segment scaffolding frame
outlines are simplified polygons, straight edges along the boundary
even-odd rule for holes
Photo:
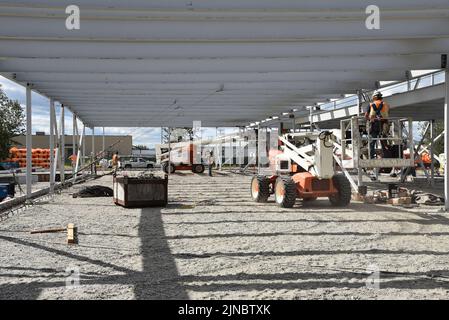
[[[368,124],[366,131],[361,130],[362,124],[366,123],[366,118],[358,116],[349,119],[340,120],[341,126],[340,130],[341,140],[341,151],[340,158],[343,166],[347,169],[360,169],[403,167],[410,167],[414,166],[414,148],[412,122],[412,118],[391,118],[387,119],[390,125],[388,137],[383,137],[373,138]],[[370,143],[381,144],[387,142],[399,146],[399,157],[393,158],[375,158],[371,157],[370,147]],[[407,159],[402,156],[404,150],[410,149],[410,158]],[[350,137],[345,136],[348,131],[350,133]],[[404,130],[404,126],[408,126],[408,130]],[[368,149],[366,153],[364,147]],[[363,157],[367,155],[367,159]]]

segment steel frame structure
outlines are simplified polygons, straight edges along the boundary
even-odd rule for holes
[[[177,0],[134,0],[112,3],[108,0],[77,0],[81,15],[80,30],[67,30],[65,8],[73,3],[69,0],[0,0],[0,74],[27,87],[27,159],[31,165],[32,89],[68,108],[87,127],[185,127],[200,119],[205,127],[244,126],[254,121],[254,127],[259,126],[260,120],[295,110],[302,112],[310,105],[360,90],[375,90],[377,81],[407,81],[406,70],[441,68],[440,55],[449,51],[449,4],[447,0],[409,0],[406,5],[400,0],[379,0],[375,2],[381,11],[381,29],[371,30],[365,26],[367,1],[335,0],[302,1],[288,0],[243,0],[186,2]],[[61,152],[65,149],[63,120],[59,127],[59,139],[54,142],[59,151],[53,159],[63,169]],[[449,93],[447,81],[444,87],[444,116],[446,127],[449,123],[448,99]],[[447,129],[444,137],[446,160],[449,154],[449,135]],[[31,193],[31,167],[27,172],[27,193]],[[446,199],[449,195],[449,177],[446,173],[445,183]],[[66,178],[62,169],[61,182]],[[52,116],[54,128],[57,120]],[[313,121],[316,127],[320,121]]]

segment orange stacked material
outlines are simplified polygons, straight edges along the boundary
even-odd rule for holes
[[[35,167],[50,168],[49,158],[50,160],[50,149],[32,149],[32,166]],[[26,148],[18,148],[14,147],[10,149],[10,160],[14,162],[18,162],[20,167],[26,167]]]

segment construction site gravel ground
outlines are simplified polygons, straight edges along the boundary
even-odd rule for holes
[[[326,198],[303,204],[299,200],[293,209],[282,209],[276,206],[272,198],[268,204],[253,203],[249,193],[250,177],[228,173],[217,173],[211,178],[186,172],[172,175],[169,184],[169,205],[165,208],[127,209],[114,205],[111,198],[72,198],[71,194],[82,186],[76,186],[51,199],[43,200],[16,213],[0,223],[0,299],[448,299],[449,292],[449,216],[439,211],[439,207],[404,208],[355,202],[346,208],[332,208]],[[65,233],[29,234],[31,230],[63,227],[72,222],[78,227],[79,245],[67,245]],[[84,184],[112,186],[112,176],[106,176]],[[75,282],[79,273],[79,285]]]

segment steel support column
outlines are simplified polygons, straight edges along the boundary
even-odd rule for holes
[[[430,123],[430,149],[431,169],[431,177],[430,182],[431,186],[434,186],[435,184],[435,180],[434,178],[435,174],[434,155],[434,126],[435,120],[431,120]]]
[[[292,124],[292,132],[295,133],[296,129],[296,122],[295,115],[292,111],[291,115],[289,115],[290,120],[291,118]],[[279,135],[282,135],[281,131],[280,133],[279,131]]]
[[[310,106],[309,115],[309,120],[310,130],[312,133],[313,129],[313,110],[314,106]]]
[[[284,131],[284,124],[281,120],[281,122],[279,122],[278,127],[278,133],[280,137],[283,133]]]
[[[256,159],[257,163],[257,173],[259,176],[260,172],[260,134],[261,136],[260,129],[260,125],[258,125],[257,128],[256,142],[257,144],[257,155]]]
[[[238,133],[239,131],[238,138],[238,151],[236,156],[237,158],[237,163],[239,167],[239,171],[242,167],[243,164],[244,166],[244,154],[242,142],[243,133],[243,129],[240,127],[239,126]],[[216,156],[215,157],[216,159]]]
[[[445,157],[444,162],[444,187],[445,209],[448,210],[449,208],[449,176],[447,167],[449,155],[449,109],[448,111],[449,105],[449,68],[446,68],[445,73],[445,92],[444,115],[444,151]]]
[[[54,194],[55,177],[55,173],[53,169],[55,165],[55,153],[54,155],[55,149],[55,138],[54,140],[55,134],[55,110],[54,101],[51,97],[50,102],[50,134],[49,138],[50,160],[50,194]]]
[[[61,117],[60,130],[61,138],[60,147],[60,164],[59,168],[60,172],[60,179],[61,183],[65,183],[65,108],[63,104],[61,106]]]
[[[95,149],[95,127],[92,127],[92,143],[91,160],[91,173],[92,175],[95,174],[95,165],[96,167],[95,158],[95,154],[96,156]]]
[[[170,177],[171,171],[171,165],[172,167],[171,158],[171,127],[168,127],[168,158],[167,171],[168,177]],[[161,168],[163,168],[162,166]]]
[[[85,145],[87,144],[83,143],[82,146],[82,163],[81,161],[83,168],[85,164],[86,150]],[[84,138],[85,136],[85,129],[86,127],[84,123],[83,124],[83,129],[82,134]]]
[[[60,145],[61,141],[60,138],[60,134],[58,130],[58,126],[57,122],[55,105],[53,102],[53,112],[49,113],[52,117],[53,125],[53,132],[54,138],[56,138],[55,142],[54,157],[53,165],[50,170],[55,180],[56,180],[56,175],[58,166],[60,167],[61,162],[60,155]],[[60,128],[61,123],[60,121],[59,126]]]
[[[357,91],[358,104],[359,112],[360,116],[363,116],[364,112],[363,109],[363,91],[360,89],[358,90]],[[359,193],[362,188],[360,187],[363,187],[363,171],[361,167],[359,166],[357,166],[357,177],[358,191]],[[343,132],[342,134],[342,140],[344,137]],[[359,156],[361,155],[357,154],[358,157],[361,157]]]
[[[103,157],[101,158],[105,158],[104,150],[106,149],[105,140],[105,127],[103,127],[102,130],[102,143]]]
[[[217,169],[222,170],[223,154],[223,150],[222,145],[223,139],[220,138],[217,143],[218,143],[217,150]],[[216,136],[218,137],[222,135],[221,133],[218,133],[218,127],[216,127]]]
[[[73,159],[73,154],[74,156],[76,153],[76,132],[76,123],[77,119],[76,115],[72,112],[72,153],[71,158]],[[75,165],[73,164],[73,160],[72,161],[72,177],[74,176],[75,172]]]
[[[32,94],[31,88],[29,84],[27,84],[26,91],[26,195],[27,199],[31,198],[32,188],[32,102],[31,98]]]
[[[92,127],[92,152],[91,152],[94,157],[95,157],[96,152],[95,151],[95,127]]]

